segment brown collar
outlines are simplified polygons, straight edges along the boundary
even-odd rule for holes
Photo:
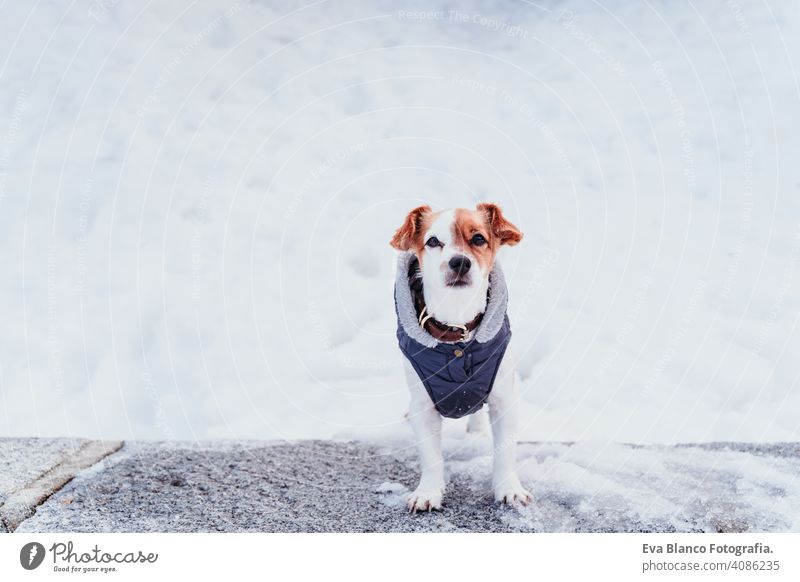
[[[449,342],[467,342],[468,334],[479,326],[483,316],[483,313],[478,314],[473,320],[462,326],[450,326],[440,322],[427,313],[427,307],[423,305],[418,318],[420,325],[438,341]]]

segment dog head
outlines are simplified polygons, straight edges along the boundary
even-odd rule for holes
[[[421,206],[412,210],[391,240],[392,246],[399,250],[414,252],[418,259],[422,276],[425,301],[430,313],[443,323],[460,324],[472,319],[485,309],[489,275],[493,267],[498,250],[503,245],[515,245],[524,237],[519,229],[504,217],[499,206],[489,203],[480,203],[474,210],[462,208],[435,212],[428,206]]]

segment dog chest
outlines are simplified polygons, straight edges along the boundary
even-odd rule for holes
[[[511,337],[510,325],[507,316],[500,330],[490,341],[483,343],[473,340],[466,343],[440,343],[434,347],[426,347],[409,336],[399,324],[397,335],[400,348],[416,372],[438,412],[443,416],[449,418],[459,418],[478,411],[485,402],[491,391],[499,368]]]

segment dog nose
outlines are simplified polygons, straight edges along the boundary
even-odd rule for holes
[[[471,262],[469,258],[465,256],[461,255],[456,255],[451,258],[449,262],[449,267],[459,275],[466,273],[471,267]]]

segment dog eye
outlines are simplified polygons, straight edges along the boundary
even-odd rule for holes
[[[476,246],[483,246],[487,242],[485,238],[480,234],[476,234],[471,238],[471,243]]]
[[[431,237],[427,240],[426,245],[430,248],[435,248],[441,246],[442,246],[439,240],[434,236],[432,237]]]

